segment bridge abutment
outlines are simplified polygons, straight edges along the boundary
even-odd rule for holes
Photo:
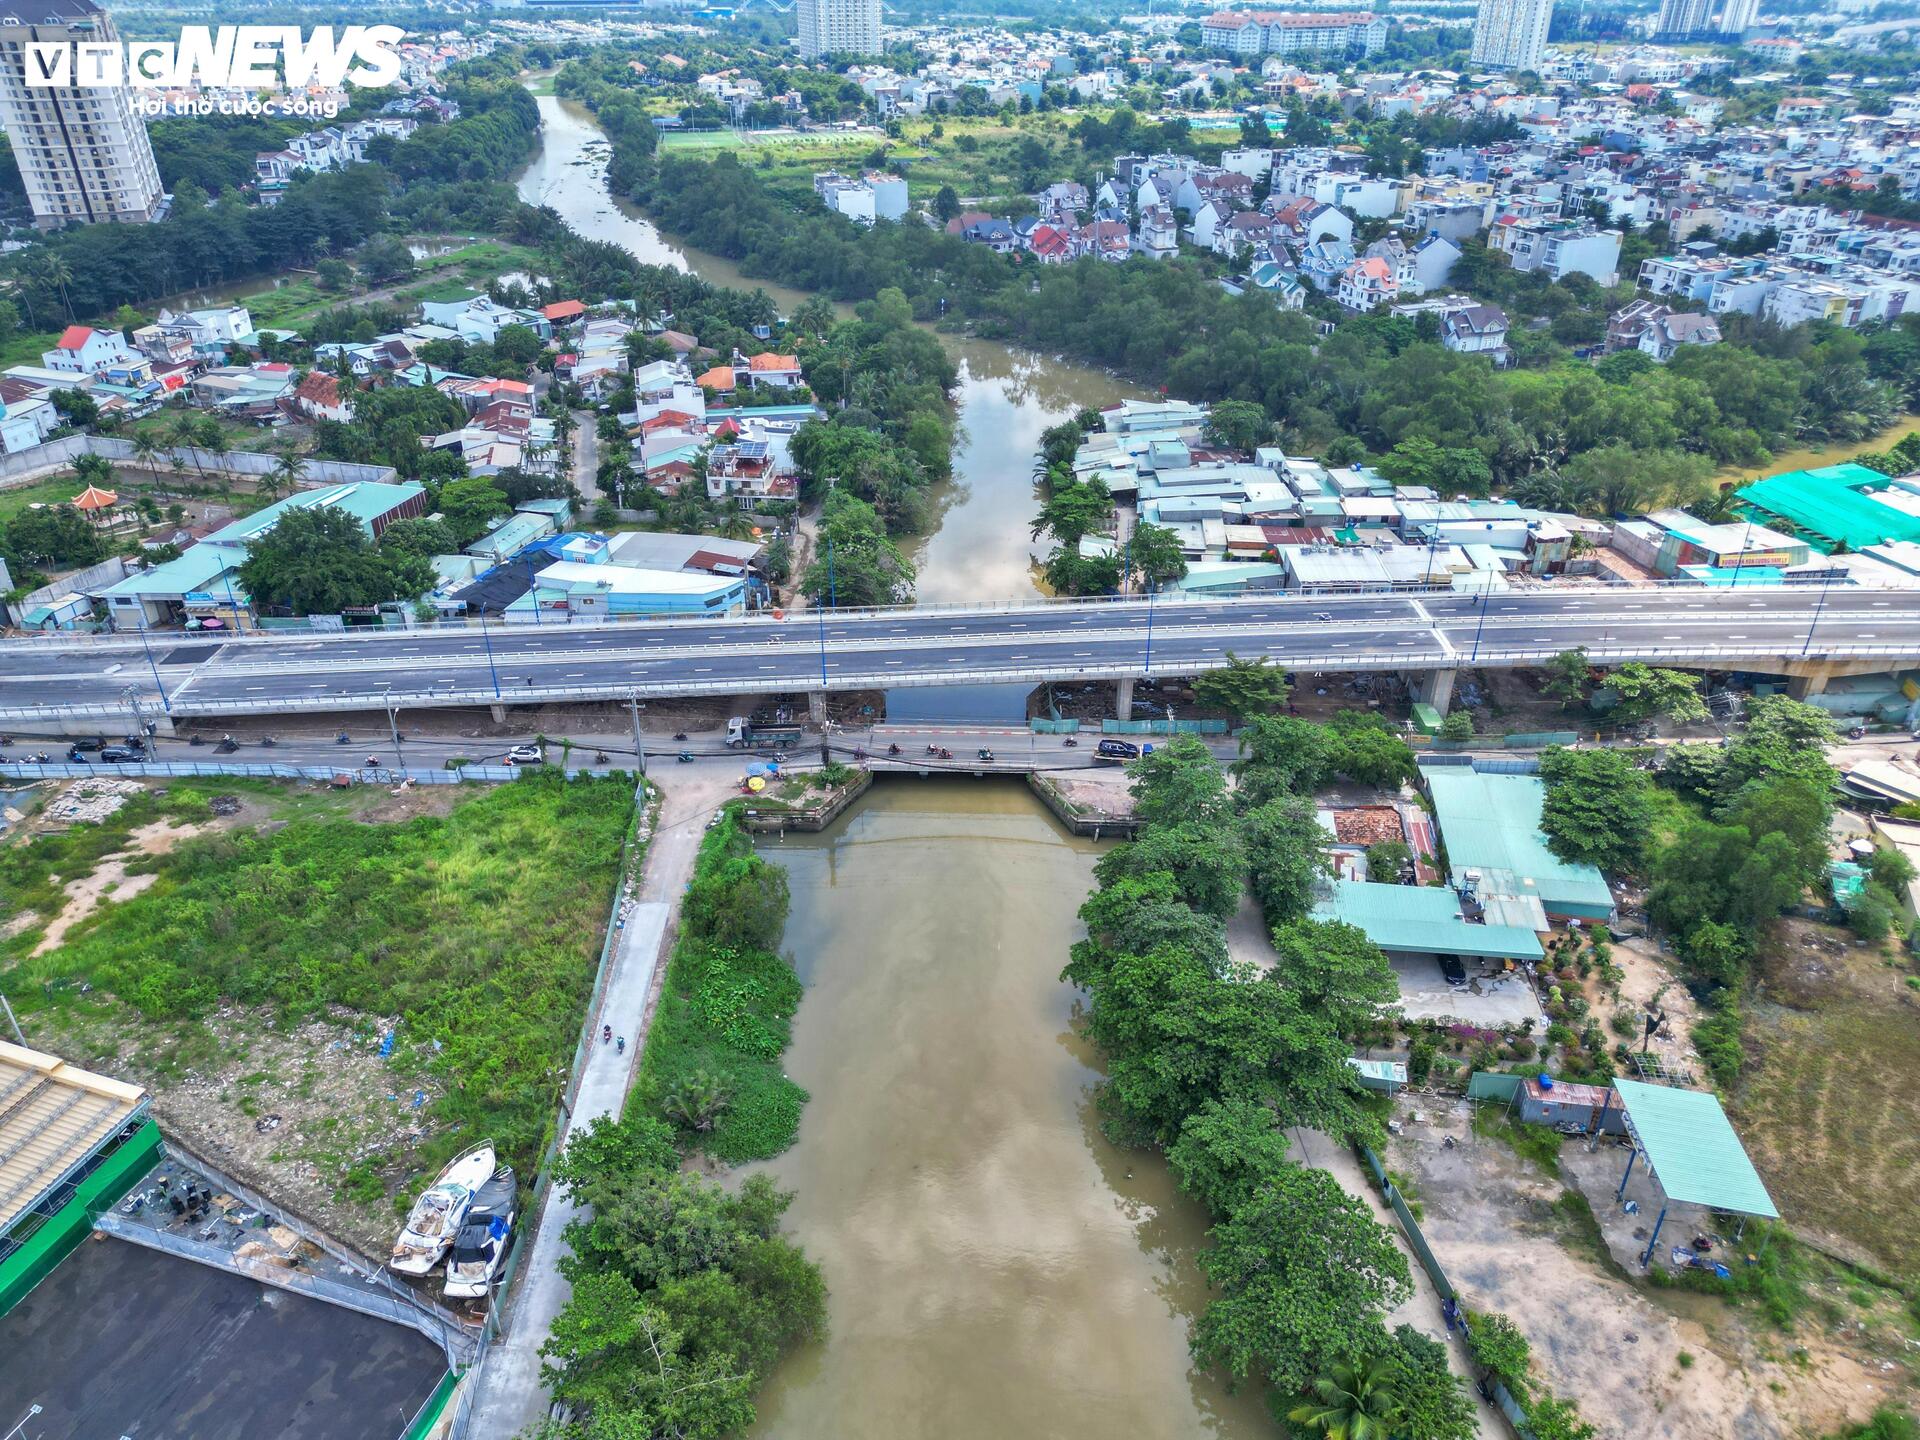
[[[507,720],[507,707],[500,704],[490,706],[490,715],[494,724],[505,724]]]
[[[1427,704],[1443,715],[1449,710],[1454,686],[1458,673],[1456,669],[1434,669],[1415,673],[1411,678],[1410,688],[1414,702]]]

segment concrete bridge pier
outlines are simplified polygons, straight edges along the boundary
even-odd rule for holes
[[[1414,673],[1410,683],[1411,697],[1414,702],[1428,704],[1444,716],[1449,709],[1454,686],[1458,673],[1457,669],[1434,669]]]
[[[493,723],[498,725],[507,723],[507,707],[501,704],[490,705],[490,715]]]
[[[1825,671],[1791,676],[1788,681],[1788,696],[1798,701],[1806,701],[1825,692],[1830,676]]]
[[[1123,721],[1130,721],[1133,717],[1132,711],[1134,682],[1131,678],[1115,681],[1115,708],[1116,718]]]
[[[813,691],[808,693],[809,721],[816,728],[824,728],[828,719],[828,697],[826,691]]]

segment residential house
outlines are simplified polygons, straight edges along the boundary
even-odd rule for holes
[[[1137,232],[1133,242],[1134,252],[1154,259],[1170,258],[1178,254],[1178,225],[1174,212],[1164,206],[1156,206],[1141,213]]]
[[[311,421],[324,420],[345,423],[351,418],[351,406],[339,377],[322,370],[316,369],[309,372],[294,391],[291,404],[303,418]]]
[[[1115,262],[1127,260],[1132,252],[1132,241],[1126,223],[1116,220],[1095,220],[1081,227],[1074,234],[1074,252],[1076,257],[1092,256],[1105,261]]]
[[[1399,295],[1399,285],[1394,266],[1386,259],[1375,256],[1353,261],[1342,271],[1335,294],[1340,304],[1348,309],[1364,313],[1384,304],[1391,304]]]
[[[91,377],[113,384],[141,385],[152,381],[152,363],[127,344],[118,331],[101,329],[75,324],[65,328],[53,349],[42,353],[43,365],[50,370]]]

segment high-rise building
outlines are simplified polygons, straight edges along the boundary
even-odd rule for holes
[[[1718,23],[1718,29],[1721,34],[1736,37],[1753,27],[1758,17],[1758,0],[1725,0]]]
[[[129,89],[112,86],[37,87],[27,85],[27,47],[31,44],[107,43],[118,39],[107,15],[91,0],[8,0],[0,6],[0,114],[39,227],[106,221],[148,221],[162,214],[163,191],[144,123],[133,111]]]
[[[1471,59],[1473,65],[1488,68],[1535,69],[1543,59],[1553,7],[1553,0],[1480,0],[1474,25]]]
[[[1655,37],[1682,37],[1708,32],[1714,5],[1713,0],[1662,0],[1655,28]]]
[[[880,53],[881,0],[798,0],[798,47],[803,58],[815,59],[828,54],[871,55]]]

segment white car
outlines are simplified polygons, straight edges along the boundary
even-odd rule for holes
[[[519,745],[511,748],[506,754],[506,764],[544,764],[544,753],[539,745]]]

